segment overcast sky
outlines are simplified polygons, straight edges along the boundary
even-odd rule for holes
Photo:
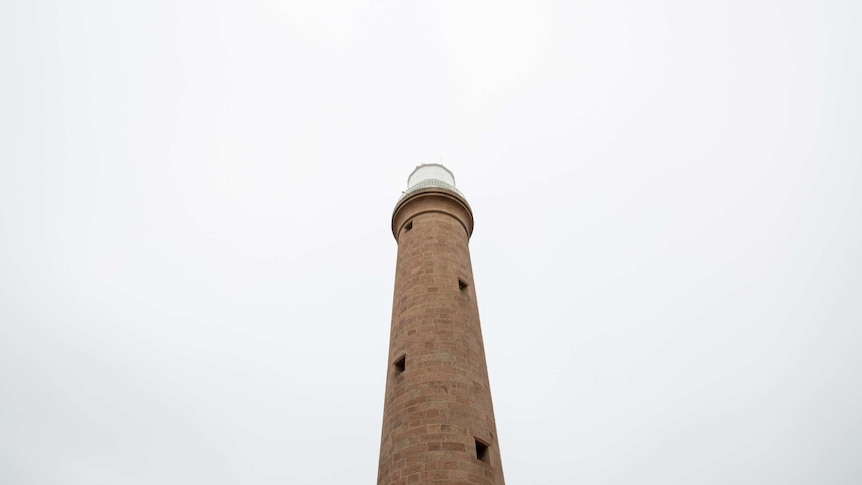
[[[510,485],[625,484],[859,484],[862,476],[862,3],[850,0],[426,2],[152,1],[143,2],[6,0],[0,8],[0,482],[4,484],[366,484],[376,480],[396,251],[389,224],[392,209],[416,164],[444,161],[473,207],[476,221],[471,250],[505,474]]]

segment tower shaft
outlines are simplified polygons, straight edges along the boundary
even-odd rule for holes
[[[396,206],[392,220],[393,233],[398,243],[398,249],[378,478],[378,485],[427,483],[504,485],[503,477],[468,244],[473,226],[472,212],[464,197],[451,186],[432,183],[406,193]]]

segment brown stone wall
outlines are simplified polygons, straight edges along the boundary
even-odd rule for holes
[[[473,225],[470,208],[460,196],[444,189],[430,189],[411,194],[397,206],[393,218],[393,232],[398,242],[398,250],[378,478],[378,485],[435,484],[471,484],[504,485],[468,245],[469,236]],[[477,458],[476,439],[488,446],[484,459]]]

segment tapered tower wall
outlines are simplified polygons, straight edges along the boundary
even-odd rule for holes
[[[454,187],[433,183],[407,193],[397,204],[391,220],[398,248],[378,480],[378,485],[424,483],[504,485],[468,243],[473,227],[472,211],[464,198]]]

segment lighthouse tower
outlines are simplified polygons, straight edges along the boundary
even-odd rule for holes
[[[464,196],[456,188],[453,173],[440,164],[419,165],[408,178],[408,187],[396,205],[392,217],[392,229],[398,248],[378,476],[377,485],[400,485],[429,483],[503,485],[504,481],[468,244],[473,228],[473,213]]]

